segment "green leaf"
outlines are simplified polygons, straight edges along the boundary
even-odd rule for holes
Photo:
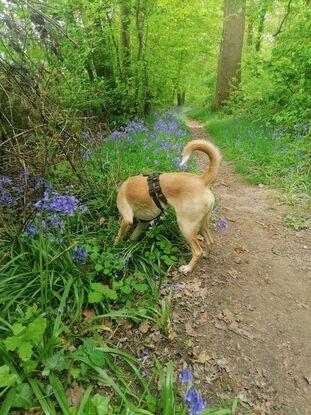
[[[50,384],[52,385],[54,394],[60,407],[62,410],[62,414],[66,415],[70,415],[70,410],[69,408],[66,394],[62,384],[59,378],[52,374],[49,376]]]
[[[134,289],[139,292],[143,292],[147,290],[148,290],[148,285],[146,284],[134,284]]]
[[[97,415],[104,415],[108,414],[109,405],[110,399],[109,397],[101,396],[103,395],[96,394],[92,399],[92,403],[96,410],[97,411]]]
[[[90,257],[92,260],[96,260],[98,255],[96,252],[92,252],[90,256]],[[87,249],[86,246],[84,247]],[[86,251],[90,252],[89,251],[89,250]]]
[[[14,407],[28,409],[34,406],[33,399],[33,392],[29,384],[27,383],[23,383],[19,385],[18,385],[15,390],[16,391],[14,400],[12,406]]]
[[[10,369],[8,365],[4,365],[0,367],[0,388],[3,388],[8,387],[13,385],[17,379],[18,376],[15,374],[10,374]]]
[[[25,341],[24,340],[18,348],[18,354],[21,360],[26,361],[30,359],[33,353],[32,348],[33,350],[33,345],[29,342]]]
[[[90,286],[91,290],[101,293],[103,293],[104,288],[103,284],[99,283],[91,283]]]
[[[4,340],[4,344],[7,351],[13,351],[17,349],[20,345],[22,343],[22,339],[21,337],[9,336]]]
[[[101,302],[103,298],[103,294],[99,292],[93,291],[92,291],[88,293],[88,302],[91,303],[97,303]]]
[[[12,329],[13,333],[15,336],[19,334],[24,330],[25,326],[23,326],[23,325],[19,323],[15,323],[14,325],[13,323]]]
[[[124,286],[120,288],[121,292],[125,293],[126,294],[130,294],[132,291],[131,287],[127,285],[125,286]]]
[[[62,353],[55,353],[55,354],[49,357],[45,362],[45,368],[52,370],[61,371],[69,368],[70,364],[70,362],[68,358],[65,358],[64,354]]]
[[[34,316],[35,312],[36,314],[37,309],[37,305],[35,303],[34,305],[27,308],[25,315],[25,320],[27,320]]]
[[[100,264],[96,264],[95,266],[95,270],[99,272],[99,271],[103,270],[104,267]]]
[[[118,298],[117,292],[115,290],[107,288],[104,288],[103,295],[104,293],[104,296],[110,299],[115,300]]]
[[[40,317],[38,317],[32,321],[27,327],[25,333],[25,338],[32,341],[35,346],[39,345],[42,340],[42,337],[47,327],[47,322],[46,318]]]
[[[35,395],[38,400],[41,407],[45,414],[46,415],[56,415],[56,412],[53,405],[49,398],[46,398],[42,392],[41,387],[39,382],[33,379],[29,379],[29,382]]]

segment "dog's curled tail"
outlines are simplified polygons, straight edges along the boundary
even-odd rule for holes
[[[207,185],[214,180],[217,175],[221,160],[221,156],[220,152],[217,147],[210,142],[203,140],[193,140],[187,144],[184,148],[182,154],[183,158],[180,165],[184,165],[190,157],[192,152],[198,150],[196,151],[201,151],[208,155],[210,162],[208,170],[202,175],[202,178],[206,186]]]

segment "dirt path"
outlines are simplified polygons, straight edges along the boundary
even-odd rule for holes
[[[220,173],[212,188],[220,204],[220,216],[226,219],[229,228],[220,232],[208,258],[202,261],[198,270],[189,276],[174,275],[172,279],[177,285],[173,302],[173,329],[177,336],[172,342],[174,346],[174,359],[179,358],[185,367],[190,363],[195,374],[195,381],[210,404],[216,403],[220,397],[240,395],[253,406],[252,413],[288,415],[296,414],[311,415],[311,257],[310,253],[311,239],[307,229],[298,232],[284,227],[283,222],[287,207],[278,202],[276,191],[244,183],[242,178],[234,172],[230,163],[223,161]],[[194,138],[208,138],[199,122],[191,121],[189,125]],[[199,165],[203,170],[206,166],[206,159],[200,156]]]

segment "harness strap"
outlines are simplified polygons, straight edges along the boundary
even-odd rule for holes
[[[159,176],[161,175],[158,173],[153,173],[149,175],[148,176],[147,181],[148,183],[149,193],[155,203],[162,213],[164,210],[160,202],[164,204],[168,204],[167,200],[163,193],[162,192],[160,185]]]

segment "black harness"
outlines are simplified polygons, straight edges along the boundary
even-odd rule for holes
[[[153,173],[149,175],[148,175],[147,179],[149,192],[150,195],[156,205],[161,211],[159,215],[154,218],[155,219],[158,217],[162,214],[164,210],[161,204],[161,201],[164,205],[168,204],[167,200],[162,191],[160,185],[160,181],[159,179],[160,173]],[[140,220],[143,222],[150,222],[148,219],[148,221]]]

